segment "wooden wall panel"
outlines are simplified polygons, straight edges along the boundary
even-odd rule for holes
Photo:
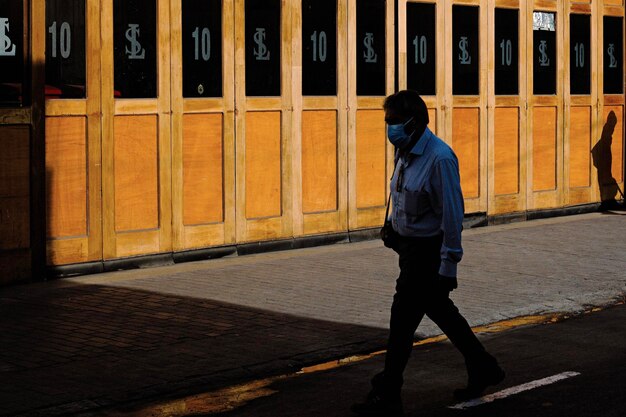
[[[246,138],[245,151],[245,183],[246,219],[281,216],[281,111],[268,111],[266,112],[247,112],[245,123]]]
[[[0,250],[11,249],[25,249],[30,247],[30,183],[29,179],[30,171],[30,130],[28,126],[0,126]]]
[[[569,154],[570,154],[569,167],[569,187],[573,188],[578,187],[590,187],[590,161],[591,127],[591,107],[585,106],[583,107],[571,107],[570,120]]]
[[[30,155],[29,151],[30,135],[30,131],[29,126],[0,126],[0,197],[20,197],[29,195],[29,177]]]
[[[618,182],[623,182],[623,163],[622,159],[623,149],[623,127],[624,107],[620,105],[616,106],[604,106],[604,113],[603,124],[608,122],[610,113],[613,112],[616,118],[616,123],[613,131],[611,147],[612,160],[611,173],[614,179]]]
[[[157,129],[158,117],[154,115],[142,116],[116,116],[114,122],[114,156],[115,230],[119,232],[124,231],[154,229],[159,227],[158,212],[158,166]]]
[[[30,247],[30,209],[29,196],[23,197],[0,197],[0,250],[26,249]]]
[[[453,113],[452,140],[452,146],[459,160],[459,165],[462,190],[465,198],[475,198],[479,196],[479,185],[480,177],[479,154],[480,150],[479,141],[480,123],[479,119],[480,113],[478,108],[454,108]]]
[[[311,213],[337,210],[337,111],[303,111],[302,117],[302,213]]]
[[[88,199],[87,174],[86,117],[47,117],[46,122],[46,186],[47,204],[46,208],[47,222],[47,237],[52,238],[75,236],[84,236],[88,234],[87,217],[87,203]]]
[[[183,116],[183,225],[194,225],[223,222],[223,114],[188,114]]]
[[[30,247],[30,207],[29,203],[30,185],[29,175],[30,157],[30,126],[0,126],[0,250],[23,249]],[[3,275],[12,274],[6,269],[2,269]]]
[[[515,194],[519,193],[519,110],[516,106],[509,108],[495,108],[494,127],[494,190],[496,195]]]
[[[557,107],[538,107],[534,109],[533,120],[533,132],[532,136],[533,146],[533,191],[555,190],[556,186],[556,125]]]
[[[358,110],[356,114],[356,207],[363,208],[382,206],[386,204],[385,154],[386,136],[384,118],[384,112],[380,110]]]

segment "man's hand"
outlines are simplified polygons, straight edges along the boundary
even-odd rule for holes
[[[444,276],[439,274],[437,278],[437,286],[440,288],[450,292],[457,288],[457,278],[455,277],[450,277]]]

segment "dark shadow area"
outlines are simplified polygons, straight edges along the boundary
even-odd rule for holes
[[[11,287],[0,291],[0,333],[3,339],[0,354],[0,379],[8,382],[0,385],[0,416],[36,415],[66,415],[124,403],[177,397],[216,389],[252,379],[297,371],[303,366],[381,348],[386,342],[387,330],[356,325],[335,323],[293,316],[205,299],[184,297],[104,285],[84,285],[57,281],[46,284]]]
[[[593,165],[596,167],[601,200],[600,211],[620,209],[624,209],[624,203],[620,204],[616,199],[618,192],[623,201],[624,195],[612,173],[612,152],[611,148],[613,140],[613,135],[617,121],[616,114],[612,111],[607,115],[607,120],[602,130],[601,138],[591,151],[592,155]]]
[[[45,229],[44,233],[46,246],[49,238],[52,234],[52,221],[54,213],[52,208],[54,208],[52,198],[53,194],[54,174],[50,167],[46,167],[45,172],[45,203],[44,207],[45,211]],[[47,265],[47,258],[46,263]]]
[[[460,410],[448,408],[460,402],[453,398],[452,390],[465,382],[464,361],[449,342],[415,347],[406,373],[403,394],[405,417],[565,417],[626,416],[626,405],[624,401],[623,374],[626,370],[626,352],[623,348],[622,339],[626,331],[626,306],[620,305],[602,311],[578,316],[553,324],[523,327],[492,335],[486,341],[490,349],[496,353],[507,373],[507,377],[500,385],[488,388],[488,394],[515,387],[565,372],[576,371],[579,375],[525,391],[521,391],[490,403]],[[254,399],[231,411],[211,416],[219,417],[357,417],[349,411],[351,404],[361,399],[369,389],[369,378],[383,366],[384,356],[328,371],[278,381],[267,387],[271,394]],[[189,403],[188,412],[180,412],[177,416],[209,416],[201,411],[204,403]],[[151,414],[122,415],[124,417],[143,417]]]

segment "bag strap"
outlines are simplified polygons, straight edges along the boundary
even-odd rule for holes
[[[391,195],[391,191],[390,191],[386,207],[385,218],[384,217],[384,222],[387,222],[388,220],[389,209],[390,205]]]
[[[386,223],[388,219],[389,210],[390,206],[391,197],[392,193],[391,187],[390,185],[390,190],[386,207],[386,209],[384,221]],[[401,164],[400,158],[394,159],[395,163],[394,170],[392,174],[392,179],[395,174],[397,169],[398,163],[399,161]]]

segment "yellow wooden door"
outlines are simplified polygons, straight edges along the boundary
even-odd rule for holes
[[[528,107],[528,120],[527,124],[528,140],[528,181],[527,208],[533,210],[558,207],[562,205],[563,191],[563,62],[560,58],[563,50],[563,13],[558,3],[549,3],[537,0],[528,2],[526,23],[527,43],[528,81],[527,85]]]
[[[172,82],[172,181],[173,250],[177,251],[228,244],[235,242],[234,144],[235,140],[234,123],[234,0],[184,0],[171,2]]]
[[[102,161],[104,258],[108,259],[171,251],[172,247],[171,193],[170,92],[170,2],[165,0],[103,0],[101,4],[102,74]]]
[[[292,125],[294,192],[294,236],[343,231],[347,230],[347,70],[345,57],[347,45],[347,0],[334,0],[322,2],[315,0],[293,1],[293,65],[296,69],[292,83],[294,108]]]
[[[488,43],[487,24],[488,8],[479,1],[456,2],[452,1],[445,3],[445,21],[453,23],[446,26],[445,50],[449,64],[445,69],[445,101],[446,105],[445,122],[446,139],[451,145],[459,160],[459,166],[466,213],[487,212],[487,81]]]
[[[102,259],[101,186],[100,163],[101,159],[100,142],[101,121],[100,112],[100,2],[96,0],[74,0],[68,1],[46,0],[45,5],[46,66],[45,89],[46,190],[47,246],[47,263],[51,265],[67,264],[93,261]]]
[[[489,92],[487,97],[488,105],[488,214],[493,215],[525,211],[526,206],[526,98],[526,81],[528,64],[523,41],[526,37],[526,25],[522,23],[528,19],[526,6],[517,1],[496,0],[489,3],[489,31],[488,66],[489,70],[488,81]]]
[[[44,27],[43,4],[34,9],[27,0],[21,1],[1,2],[0,7],[0,80],[0,271],[0,285],[27,280],[43,272],[43,226],[44,202],[41,198],[41,180],[43,176],[43,158],[41,142],[44,136],[40,133],[42,100],[39,94],[42,88],[42,65],[29,69],[28,61],[43,62],[44,49],[40,42],[31,43],[30,39],[42,39],[34,28]]]
[[[623,198],[624,186],[624,163],[623,159],[624,147],[624,63],[624,4],[622,0],[605,0],[599,4],[598,25],[598,45],[601,49],[598,55],[599,63],[598,90],[599,102],[597,131],[592,150],[592,160],[594,167],[595,179],[596,200],[607,201]]]
[[[591,153],[592,141],[598,135],[598,82],[598,26],[597,9],[595,4],[564,1],[565,14],[563,59],[564,65],[564,169],[564,205],[586,204],[594,201],[594,177]]]
[[[293,186],[292,168],[292,100],[291,53],[292,29],[291,18],[292,2],[277,0],[235,0],[235,89],[236,107],[235,111],[236,141],[236,237],[238,242],[270,240],[291,237],[293,228],[292,190]]]
[[[444,99],[444,83],[445,53],[443,53],[444,35],[444,14],[445,8],[443,4],[414,0],[405,0],[398,3],[398,72],[398,85],[400,90],[407,89],[417,91],[426,103],[429,113],[429,129],[445,139],[444,129],[439,127],[443,125],[445,112]]]
[[[393,169],[393,148],[387,141],[382,106],[385,96],[394,93],[394,5],[392,1],[376,0],[348,0],[348,7],[348,93],[348,149],[349,229],[353,230],[381,225],[383,221],[388,190],[388,185]]]

